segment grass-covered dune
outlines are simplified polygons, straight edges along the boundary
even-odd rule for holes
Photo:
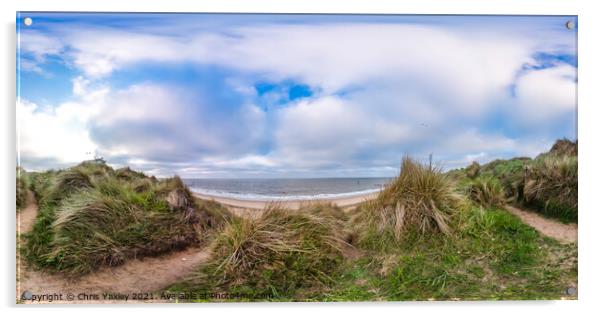
[[[231,218],[211,243],[212,254],[208,262],[199,267],[196,274],[168,288],[171,293],[199,293],[198,301],[227,300],[330,301],[401,300],[557,299],[566,295],[566,289],[577,284],[576,244],[564,245],[542,236],[501,207],[505,200],[501,186],[482,185],[484,189],[496,192],[496,199],[483,196],[481,205],[471,200],[470,195],[452,174],[405,158],[399,175],[375,200],[369,201],[348,212],[329,205],[308,205],[297,211],[283,210],[276,207],[269,208],[258,218]],[[227,296],[202,297],[208,293],[221,293]]]
[[[482,166],[474,164],[465,169],[447,172],[405,157],[398,176],[375,199],[348,210],[325,204],[307,204],[296,210],[285,209],[276,204],[253,216],[236,217],[217,203],[195,200],[179,178],[159,180],[127,168],[114,170],[101,161],[86,162],[65,170],[26,174],[27,181],[40,206],[37,220],[32,231],[25,236],[24,257],[38,267],[73,275],[88,273],[102,266],[115,266],[134,257],[157,255],[204,242],[209,253],[208,260],[196,268],[196,272],[167,288],[168,292],[199,293],[198,301],[226,300],[329,301],[404,300],[558,299],[567,296],[566,289],[577,285],[577,248],[575,244],[563,244],[542,236],[503,208],[508,202],[541,205],[540,211],[550,212],[552,204],[576,211],[577,177],[576,144],[563,141],[549,152],[532,159],[520,158],[493,162]],[[213,293],[226,295],[215,297],[202,296]]]
[[[337,206],[314,204],[298,210],[283,209],[277,205],[271,205],[257,218],[232,218],[215,237],[210,247],[211,255],[209,260],[194,276],[183,283],[175,286],[171,289],[186,288],[186,292],[215,293],[235,293],[260,299],[270,295],[281,297],[293,297],[299,290],[306,289],[317,291],[326,286],[333,285],[333,277],[339,271],[347,251],[353,248],[345,241],[349,234],[344,231],[346,216]]]
[[[578,218],[578,170],[577,143],[563,139],[557,141],[549,151],[538,156],[534,159],[524,158],[516,158],[508,160],[496,160],[482,166],[475,163],[464,169],[450,172],[471,195],[475,201],[487,204],[495,204],[499,205],[505,202],[512,202],[535,210],[545,215],[559,219],[565,222],[576,222]]]
[[[114,170],[102,161],[89,161],[65,170],[27,174],[39,205],[39,213],[32,231],[24,236],[25,243],[23,249],[25,258],[39,267],[72,275],[81,275],[92,271],[101,266],[115,266],[135,257],[154,256],[200,243],[208,236],[208,231],[219,226],[229,216],[227,211],[218,204],[196,200],[178,177],[160,180],[126,168]]]

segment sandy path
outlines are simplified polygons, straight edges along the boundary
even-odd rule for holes
[[[145,301],[161,301],[159,291],[185,277],[189,274],[208,257],[208,253],[198,248],[189,248],[187,250],[155,258],[145,258],[141,260],[131,260],[120,266],[111,268],[103,268],[98,271],[73,280],[41,271],[35,271],[25,268],[21,281],[19,295],[25,291],[35,294],[50,294],[55,293],[64,295],[62,303],[69,302],[68,295],[73,294],[77,303],[103,303],[108,302],[112,300],[102,297],[105,293],[128,295],[128,301],[133,302],[134,293],[153,293],[154,297],[144,295]],[[111,301],[125,303],[125,299],[117,298]]]
[[[17,233],[26,232],[30,230],[33,226],[35,219],[37,215],[37,205],[33,193],[30,191],[28,191],[27,202],[27,207],[23,209],[17,213]]]
[[[20,239],[20,235],[31,230],[35,221],[37,214],[37,210],[38,208],[34,197],[32,192],[28,191],[27,199],[26,200],[27,206],[23,209],[18,212],[17,213],[16,225],[17,235],[16,263],[17,263],[16,271],[17,283],[16,281],[17,291],[17,296],[21,294],[20,287],[20,280],[22,280],[24,271],[23,272],[24,263],[20,256],[21,251],[20,249],[22,245]]]
[[[114,302],[123,303],[138,302],[133,299],[133,293],[155,293],[187,276],[210,255],[206,250],[192,247],[186,250],[157,257],[149,257],[138,260],[131,260],[120,266],[111,268],[103,268],[98,271],[76,279],[70,279],[57,275],[31,269],[25,262],[18,257],[17,278],[17,300],[26,290],[35,295],[46,294],[62,294],[63,300],[56,300],[52,303],[101,303]],[[37,206],[32,198],[28,207],[20,212],[17,223],[20,234],[26,232],[33,226],[37,212]],[[127,302],[122,298],[112,300],[103,298],[104,293],[114,293],[129,295]],[[69,293],[75,295],[75,300],[68,300]],[[155,295],[151,301],[162,301]],[[89,296],[84,298],[83,293]]]
[[[573,243],[577,242],[578,234],[578,225],[573,223],[569,224],[565,224],[542,216],[536,213],[522,210],[512,206],[506,206],[507,210],[521,219],[525,223],[532,227],[545,236],[555,239],[563,243]]]

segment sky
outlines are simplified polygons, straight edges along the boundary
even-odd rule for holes
[[[522,156],[533,157],[549,148],[557,138],[577,139],[577,57],[576,53],[577,17],[571,16],[463,16],[343,15],[40,13],[17,13],[17,92],[18,164],[28,170],[61,169],[99,156],[115,167],[128,166],[159,177],[177,174],[187,178],[394,177],[405,154],[424,161],[432,154],[433,160],[444,169],[462,167],[474,161],[482,163],[495,159]],[[34,21],[29,27],[23,24],[25,16]],[[567,21],[574,21],[575,29],[566,28]]]

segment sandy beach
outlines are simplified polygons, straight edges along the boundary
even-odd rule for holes
[[[208,195],[206,194],[194,193],[195,196],[201,199],[208,200],[212,200],[220,203],[230,208],[241,210],[241,209],[252,210],[260,210],[270,203],[277,203],[285,207],[292,209],[298,209],[301,205],[314,202],[328,203],[332,203],[342,208],[347,209],[351,208],[365,201],[373,199],[378,196],[379,192],[373,192],[360,195],[336,198],[317,199],[305,200],[291,200],[287,201],[277,200],[248,200]]]

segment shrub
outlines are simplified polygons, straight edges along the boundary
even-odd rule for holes
[[[480,167],[479,163],[475,162],[472,162],[466,169],[466,174],[468,178],[473,179],[479,176],[480,172]]]
[[[578,166],[577,157],[573,156],[553,156],[549,155],[537,159],[525,170],[524,189],[523,191],[525,204],[535,207],[547,215],[556,216],[569,221],[576,221],[577,217],[578,203]]]
[[[400,174],[376,199],[365,203],[359,207],[353,221],[358,233],[359,242],[366,246],[379,248],[400,241],[406,232],[416,232],[422,235],[428,233],[442,233],[448,235],[452,232],[450,223],[455,213],[465,205],[464,200],[455,190],[455,184],[437,168],[423,165],[407,157],[402,162]]]
[[[211,244],[212,255],[208,262],[191,281],[198,287],[210,290],[245,291],[263,292],[278,295],[291,292],[303,287],[323,285],[330,282],[329,274],[336,270],[343,257],[343,249],[348,246],[345,242],[341,228],[344,224],[340,216],[345,216],[340,209],[328,205],[304,207],[297,211],[284,209],[272,204],[258,218],[249,218],[232,217]]]
[[[468,190],[468,194],[470,198],[478,204],[485,207],[500,207],[504,205],[507,201],[504,189],[499,180],[495,178],[491,177],[480,177],[473,180],[470,184]]]

